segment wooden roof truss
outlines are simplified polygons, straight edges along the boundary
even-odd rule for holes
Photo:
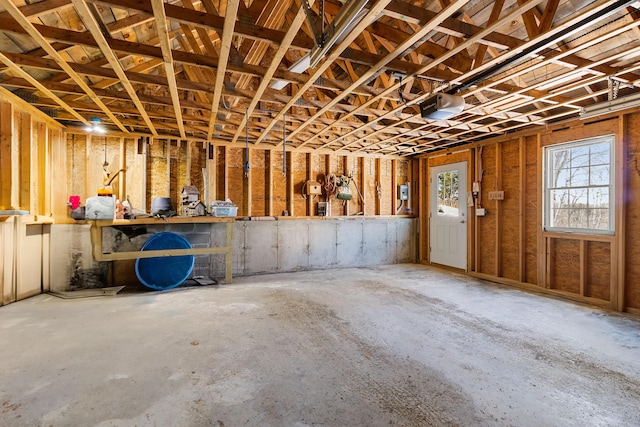
[[[497,0],[489,2],[454,0],[369,0],[352,24],[312,69],[307,63],[322,28],[329,27],[347,0],[136,0],[44,0],[28,4],[21,0],[0,0],[0,84],[70,127],[81,129],[97,117],[113,132],[242,147],[246,138],[254,147],[281,148],[284,124],[289,150],[410,156],[528,127],[534,127],[577,116],[583,106],[608,99],[613,81],[620,95],[636,91],[640,81],[640,5],[635,1]],[[449,119],[433,121],[421,118],[419,104],[437,92],[454,93],[465,98],[465,111]]]

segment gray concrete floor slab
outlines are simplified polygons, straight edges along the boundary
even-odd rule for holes
[[[117,296],[68,300],[42,295],[0,308],[0,426],[449,426],[640,426],[640,320],[553,298],[543,297],[420,265],[396,265],[379,267],[290,273],[237,278],[232,285],[197,287],[162,292],[124,293]]]

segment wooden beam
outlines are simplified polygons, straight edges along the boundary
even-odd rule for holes
[[[156,19],[157,30],[165,68],[165,74],[167,78],[175,116],[180,134],[181,138],[186,139],[186,134],[182,117],[182,113],[175,75],[172,51],[169,38],[167,23],[164,7],[164,0],[151,0],[153,14]],[[75,2],[81,2],[85,0],[72,0]]]
[[[252,181],[253,169],[249,168],[246,172],[243,181],[244,216],[253,216],[252,199]],[[249,158],[244,160],[252,163],[251,160],[253,154],[253,150],[250,146],[246,150],[248,157]]]
[[[526,170],[527,165],[526,158],[526,138],[522,136],[518,139],[519,149],[519,195],[518,193],[519,201],[519,234],[519,273],[518,280],[522,283],[526,283],[526,258],[526,223],[527,217],[526,213],[527,199],[529,197],[529,193],[527,189]]]
[[[582,239],[578,239],[579,247],[579,296],[586,297],[585,291],[587,276],[588,269],[587,264],[588,251],[587,244],[587,240],[580,238]]]
[[[226,69],[230,51],[232,46],[232,42],[236,20],[237,12],[240,0],[228,0],[225,19],[222,34],[221,47],[215,81],[213,99],[211,107],[211,112],[207,137],[213,137],[213,133],[220,101],[222,94]],[[242,125],[238,127],[239,132],[242,127]],[[153,0],[156,1],[163,1],[161,0]]]
[[[362,215],[366,216],[367,195],[366,186],[367,182],[366,175],[366,157],[358,157],[360,173],[359,179],[360,181],[359,188],[361,189],[362,197]]]
[[[392,171],[391,182],[391,205],[392,215],[396,215],[398,206],[397,191],[398,182],[397,178],[398,166],[398,160],[392,158],[391,162],[392,168],[391,166]]]
[[[45,123],[39,121],[35,123],[35,128],[33,133],[34,139],[32,147],[37,155],[35,163],[32,167],[34,191],[36,192],[36,197],[34,197],[34,208],[32,212],[37,215],[43,215],[48,216],[47,202],[49,194],[47,183],[49,179],[50,171],[50,166],[48,162],[49,149],[47,135],[47,127]]]
[[[294,168],[294,164],[293,158],[295,154],[294,152],[282,152],[282,155],[287,157],[282,160],[287,165],[286,170],[286,197],[288,214],[291,216],[295,216],[295,193]]]
[[[625,237],[627,228],[626,217],[626,211],[625,192],[628,191],[628,166],[627,157],[629,142],[629,116],[621,113],[618,120],[618,129],[616,133],[614,149],[615,169],[614,181],[615,183],[615,202],[614,206],[615,212],[615,231],[614,240],[611,245],[611,273],[610,296],[610,306],[612,310],[621,311],[625,311],[626,307],[625,294],[625,284],[627,283],[626,270],[627,255]]]
[[[83,22],[97,43],[101,51],[118,77],[120,81],[153,135],[157,135],[155,128],[137,94],[135,89],[127,77],[119,60],[108,44],[94,16],[89,9],[87,3],[83,0],[72,0],[76,11]],[[112,115],[109,110],[108,114],[113,119]],[[116,118],[115,125],[119,124]],[[67,68],[72,69],[67,63]],[[37,32],[36,28],[32,29]]]
[[[502,243],[503,233],[503,208],[500,200],[494,200],[494,207],[496,215],[495,230],[495,275],[500,278],[503,274],[502,269],[502,258],[501,256],[503,247]],[[496,177],[494,190],[502,190],[503,160],[503,145],[501,141],[499,141],[495,144],[496,168]]]
[[[454,14],[459,8],[468,2],[465,0],[455,0],[452,4],[446,7],[431,20],[403,42],[398,45],[395,50],[391,52],[366,71],[345,90],[341,94],[337,95],[330,101],[328,105],[334,105],[347,96],[351,94],[351,90],[369,81],[374,74],[380,71],[392,60],[398,57],[433,30],[447,18]],[[292,137],[303,129],[316,119],[325,113],[329,109],[326,107],[321,109],[306,122],[297,128],[292,133]],[[302,143],[300,146],[305,145],[309,140]]]
[[[273,193],[274,183],[273,160],[274,150],[270,149],[266,151],[266,181],[265,185],[266,189],[265,195],[266,201],[266,210],[265,214],[268,216],[274,216],[273,205],[274,191]]]
[[[499,18],[501,13],[504,6],[504,0],[495,0],[492,7],[491,13],[486,24],[490,25],[496,22]],[[487,51],[488,45],[480,43],[478,45],[474,61],[473,62],[473,68],[477,68],[483,63],[485,55]]]
[[[23,77],[28,82],[50,98],[56,103],[73,116],[86,125],[89,126],[90,122],[82,116],[74,109],[67,104],[67,103],[57,96],[47,88],[20,67],[15,64],[2,53],[0,53],[0,60],[12,71]]]
[[[11,0],[0,0],[0,3],[25,30],[56,62],[85,92],[94,103],[99,106],[104,113],[111,119],[114,124],[120,128],[123,132],[128,133],[128,130],[92,90],[82,77],[79,76],[39,32],[34,26],[18,9]]]
[[[549,285],[547,272],[549,268],[549,244],[543,233],[544,229],[542,208],[536,210],[537,261],[538,270],[537,271],[537,285],[549,289]],[[541,134],[537,133],[536,137],[537,159],[537,184],[534,194],[536,198],[536,206],[542,207],[543,195],[542,193],[545,186],[544,179],[542,174],[544,157],[544,151],[542,145]]]
[[[344,39],[333,48],[331,53],[326,56],[324,61],[320,63],[312,73],[308,82],[304,84],[285,106],[276,116],[271,122],[263,135],[259,137],[255,144],[260,143],[277,122],[281,120],[283,116],[312,85],[311,81],[314,81],[325,72],[339,56],[340,52],[347,48],[368,25],[377,18],[378,14],[382,12],[386,6],[391,0],[376,0],[363,18]]]
[[[13,124],[13,107],[11,103],[0,100],[0,209],[13,209],[11,200],[13,180],[12,173],[12,154]]]
[[[207,173],[208,179],[207,183],[208,187],[206,202],[206,206],[208,210],[211,202],[218,199],[218,193],[217,189],[218,185],[218,179],[217,175],[220,166],[218,160],[218,151],[215,146],[207,141]]]
[[[382,215],[382,202],[381,197],[383,197],[382,190],[382,183],[381,179],[382,175],[381,168],[381,158],[375,158],[375,174],[376,190],[377,194],[376,195],[376,200],[375,215]]]
[[[543,1],[541,0],[530,0],[527,5],[520,8],[515,12],[511,12],[501,19],[460,44],[422,67],[416,72],[411,74],[412,78],[420,74],[424,74],[440,65],[447,59],[465,50],[484,36],[494,31],[506,22],[508,22],[517,17],[522,13]],[[334,124],[348,119],[354,116],[358,111],[379,99],[379,95],[370,98],[367,102],[354,110],[336,120]],[[381,93],[387,95],[397,90],[403,83],[398,82]],[[456,78],[456,82],[460,82],[476,73],[474,69]],[[404,104],[396,109],[390,111],[383,115],[380,119],[393,116],[398,111],[402,111]],[[313,137],[305,142],[308,143],[329,131],[330,127],[326,127],[323,131],[316,133]],[[426,93],[419,96],[412,101],[414,104],[419,102],[431,95],[431,93]],[[499,61],[495,60],[487,64],[493,65]],[[368,125],[363,125],[357,130],[362,130],[363,127]],[[483,69],[489,68],[486,63]],[[329,142],[334,143],[335,139]]]
[[[549,0],[546,5],[538,28],[541,34],[551,29],[556,13],[558,7],[561,0]]]
[[[32,181],[31,183],[32,153],[32,127],[31,114],[23,112],[18,115],[20,120],[19,127],[20,127],[18,144],[19,156],[19,208],[34,213],[35,206],[32,205],[31,191]]]
[[[313,165],[317,155],[313,153],[306,153],[306,170],[307,174],[306,175],[307,181],[314,180],[313,169]],[[315,212],[314,211],[314,196],[308,195],[306,201],[306,216],[313,216]]]
[[[248,112],[238,127],[234,136],[231,142],[236,142],[239,137],[242,133],[245,122],[253,112],[255,108],[262,98],[264,93],[268,88],[273,77],[286,53],[300,28],[305,21],[305,15],[301,6],[298,11],[295,17],[277,50],[274,54],[270,64],[255,93],[255,94],[248,107]],[[256,145],[261,142],[260,138],[256,143]],[[212,130],[210,125],[210,134]]]
[[[121,202],[126,201],[127,197],[126,190],[127,192],[127,154],[125,138],[120,136],[120,144],[119,167],[120,172],[118,176],[118,196]]]

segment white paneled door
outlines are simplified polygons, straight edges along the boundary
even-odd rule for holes
[[[467,270],[467,228],[468,220],[467,197],[467,162],[460,162],[431,168],[430,169],[430,262]]]

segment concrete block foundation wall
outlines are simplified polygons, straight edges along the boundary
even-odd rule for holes
[[[234,227],[233,258],[233,275],[238,276],[258,274],[351,267],[362,267],[389,264],[415,262],[417,255],[417,218],[388,218],[350,217],[325,219],[296,219],[261,221],[236,221]],[[92,259],[89,225],[55,224],[51,228],[51,289],[63,291],[86,288],[96,288],[111,285],[132,285],[138,283],[134,268],[135,261],[97,262]],[[114,228],[104,228],[103,247],[104,252],[139,250],[150,235],[164,231],[170,231],[183,235],[194,247],[225,246],[225,226],[221,224],[202,223],[198,224],[175,224]],[[224,277],[224,255],[196,255],[192,276]]]

